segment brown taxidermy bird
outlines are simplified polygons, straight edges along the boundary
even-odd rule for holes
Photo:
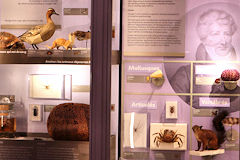
[[[213,122],[213,125],[216,131],[217,132],[211,131],[213,130],[202,129],[202,126],[194,125],[192,128],[193,131],[195,136],[198,143],[198,149],[196,150],[197,152],[200,148],[202,143],[203,144],[202,149],[201,151],[208,150],[215,150],[221,147],[221,144],[224,143],[226,136],[226,132],[222,122],[228,115],[229,114],[228,112],[224,110],[216,115],[215,116],[212,122]]]
[[[56,29],[55,25],[51,18],[51,17],[53,14],[58,15],[53,8],[49,8],[46,14],[47,23],[43,25],[39,25],[32,28],[24,33],[20,36],[19,35],[19,39],[32,45],[33,49],[38,49],[37,45],[35,44],[38,44],[42,42],[46,41],[52,37]]]
[[[75,33],[77,40],[81,41],[90,39],[91,37],[91,32],[87,31],[89,32],[80,31],[76,31],[73,33]],[[86,42],[86,49],[87,47],[87,40]]]
[[[59,38],[54,41],[51,47],[50,46],[46,46],[50,49],[54,49],[56,47],[58,50],[61,45],[63,47],[67,50],[70,48],[72,51],[72,47],[74,43],[75,39],[75,37],[76,37],[74,33],[70,33],[69,36],[69,40],[67,40],[63,38]]]

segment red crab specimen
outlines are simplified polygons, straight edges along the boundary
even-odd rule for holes
[[[179,149],[183,144],[183,142],[181,138],[180,137],[180,136],[185,137],[184,135],[180,134],[176,134],[177,131],[174,132],[173,130],[165,129],[162,134],[162,131],[155,133],[152,135],[157,135],[154,139],[154,143],[155,143],[157,147],[159,147],[161,142],[172,143],[177,142],[179,146]]]

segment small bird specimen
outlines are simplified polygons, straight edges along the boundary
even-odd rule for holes
[[[51,17],[53,14],[58,15],[53,8],[49,8],[46,14],[47,23],[43,25],[39,25],[32,28],[24,33],[20,36],[19,37],[20,40],[28,43],[32,45],[33,49],[38,49],[37,45],[35,44],[38,44],[42,42],[46,41],[52,37],[56,29],[55,25],[51,18]]]
[[[89,32],[80,31],[76,31],[73,33],[75,33],[77,40],[81,41],[90,39],[91,37],[91,32],[87,31]],[[86,49],[87,47],[87,40],[86,42]]]
[[[59,38],[54,41],[51,47],[50,46],[46,46],[50,49],[54,49],[56,47],[58,50],[61,45],[63,47],[67,50],[70,48],[72,51],[72,47],[74,43],[75,39],[75,37],[76,37],[74,33],[70,33],[69,36],[69,40],[67,40],[63,38]]]

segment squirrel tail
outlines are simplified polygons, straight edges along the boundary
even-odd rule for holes
[[[212,121],[213,123],[213,125],[216,131],[217,131],[218,145],[220,148],[221,146],[221,144],[224,143],[226,136],[226,132],[223,124],[222,121],[224,119],[229,115],[228,111],[224,110],[222,111],[221,111],[216,115],[215,116]]]

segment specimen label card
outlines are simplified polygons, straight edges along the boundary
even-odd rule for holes
[[[163,72],[162,73],[163,77],[167,79],[167,75],[165,73],[164,67],[164,63],[158,62],[144,62],[138,61],[140,62],[125,62],[124,65],[124,85],[125,83],[124,89],[126,93],[139,94],[139,93],[143,94],[148,93],[146,94],[161,93],[169,93],[170,89],[169,90],[170,85],[166,80],[161,87],[156,87],[149,79],[150,75],[159,70]]]
[[[54,22],[57,26],[58,28],[61,23],[62,2],[61,0],[10,0],[12,1],[6,0],[1,0],[0,4],[1,8],[1,28],[7,29],[16,28],[28,28],[35,25],[38,25],[46,23],[46,13],[49,7],[50,8],[54,8],[54,10],[61,16],[53,15],[52,18]]]
[[[132,99],[134,100],[130,100],[130,108],[143,109],[157,109],[157,101],[142,100]]]
[[[204,97],[200,97],[199,100],[199,105],[202,107],[230,107],[230,98],[219,98],[221,97],[216,98]]]
[[[123,2],[123,52],[125,56],[184,56],[185,48],[185,20],[184,16],[185,12],[185,0],[160,0],[156,1],[152,0],[127,0]]]

